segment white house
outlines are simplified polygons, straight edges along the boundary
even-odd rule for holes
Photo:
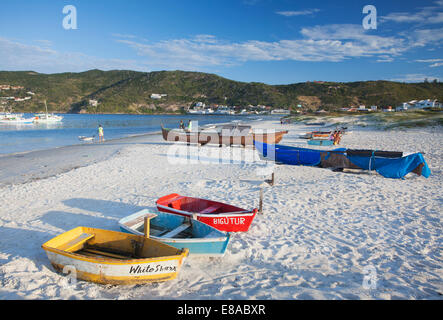
[[[427,100],[421,100],[415,103],[416,104],[412,107],[415,109],[421,109],[425,108],[438,107],[439,105],[440,104],[436,101],[438,100],[425,99]]]
[[[151,99],[162,99],[160,98],[165,97],[168,95],[166,94],[158,94],[154,93],[150,95]]]
[[[271,111],[271,114],[275,114],[288,115],[290,114],[290,110],[280,109],[275,109]]]
[[[97,107],[98,103],[98,101],[96,100],[89,100],[89,105],[95,107]]]
[[[371,106],[370,109],[372,111],[377,111],[377,106]]]
[[[406,103],[402,103],[399,107],[398,105],[395,109],[395,111],[404,111],[408,110],[411,106],[409,104],[405,102]]]

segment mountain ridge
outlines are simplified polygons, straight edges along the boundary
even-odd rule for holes
[[[127,70],[117,70],[105,71],[95,69],[76,73],[71,72],[52,74],[45,74],[32,71],[0,71],[0,85],[23,86],[21,90],[0,90],[0,97],[24,97],[31,90],[34,94],[30,100],[19,102],[6,100],[15,112],[38,112],[44,109],[44,103],[46,99],[50,111],[73,113],[135,113],[139,114],[162,113],[178,113],[195,103],[200,101],[209,104],[214,104],[245,107],[249,105],[266,105],[275,108],[290,108],[294,110],[300,103],[305,110],[314,111],[320,108],[333,111],[345,107],[363,105],[375,105],[379,106],[390,105],[395,106],[403,102],[428,98],[443,101],[443,84],[438,82],[406,83],[382,80],[347,82],[307,82],[278,85],[271,85],[259,82],[244,82],[227,79],[215,74],[189,71],[163,71],[143,72]],[[151,98],[151,94],[167,94],[167,96],[157,100]],[[90,105],[88,100],[98,100],[98,106]]]

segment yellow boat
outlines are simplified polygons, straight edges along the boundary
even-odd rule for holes
[[[42,245],[53,267],[60,272],[66,267],[74,268],[77,279],[104,284],[136,284],[171,280],[176,278],[185,259],[190,251],[186,248],[179,249],[149,238],[149,230],[145,230],[145,236],[135,235],[120,232],[83,227],[77,227],[50,240]]]

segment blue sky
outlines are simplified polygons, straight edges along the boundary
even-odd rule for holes
[[[1,3],[0,16],[0,70],[31,70],[44,73],[79,72],[94,69],[109,70],[122,69],[142,71],[181,70],[214,73],[233,80],[262,82],[270,84],[284,84],[318,80],[343,82],[373,80],[387,80],[413,82],[436,79],[443,81],[443,0],[424,1],[394,0],[301,1],[295,0],[164,0],[160,1],[74,0],[69,1],[49,0],[15,0]],[[377,28],[366,30],[362,23],[366,15],[362,12],[365,5],[373,5],[377,11]],[[77,30],[63,28],[63,19],[68,15],[61,12],[66,5],[73,5],[77,12]]]

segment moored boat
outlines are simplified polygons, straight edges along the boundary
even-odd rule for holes
[[[229,234],[218,230],[204,223],[185,216],[158,211],[154,213],[147,208],[121,219],[119,225],[122,231],[140,235],[144,235],[145,225],[145,217],[148,217],[149,225],[150,238],[164,243],[179,249],[188,248],[190,255],[213,256],[223,256],[229,243],[230,236]]]
[[[247,232],[258,210],[257,208],[250,210],[237,207],[227,204],[210,200],[203,199],[184,196],[175,193],[160,198],[156,202],[157,208],[159,211],[166,212],[188,217],[192,217],[217,229],[218,230],[228,232]]]
[[[134,284],[165,281],[176,278],[183,263],[188,254],[188,249],[179,249],[149,238],[149,237],[120,232],[83,227],[77,227],[50,240],[42,245],[53,267],[58,271],[63,271],[66,267],[74,271],[77,279],[104,284]]]
[[[31,118],[23,118],[23,114],[18,114],[6,113],[2,113],[4,114],[0,115],[0,124],[12,124],[16,125],[21,124],[31,124],[33,123],[33,119]]]
[[[49,115],[47,105],[45,100],[45,108],[46,112],[44,113],[40,113],[35,115],[33,121],[37,123],[49,123],[60,122],[64,119],[62,118],[64,117],[53,114],[54,113],[50,114]]]

